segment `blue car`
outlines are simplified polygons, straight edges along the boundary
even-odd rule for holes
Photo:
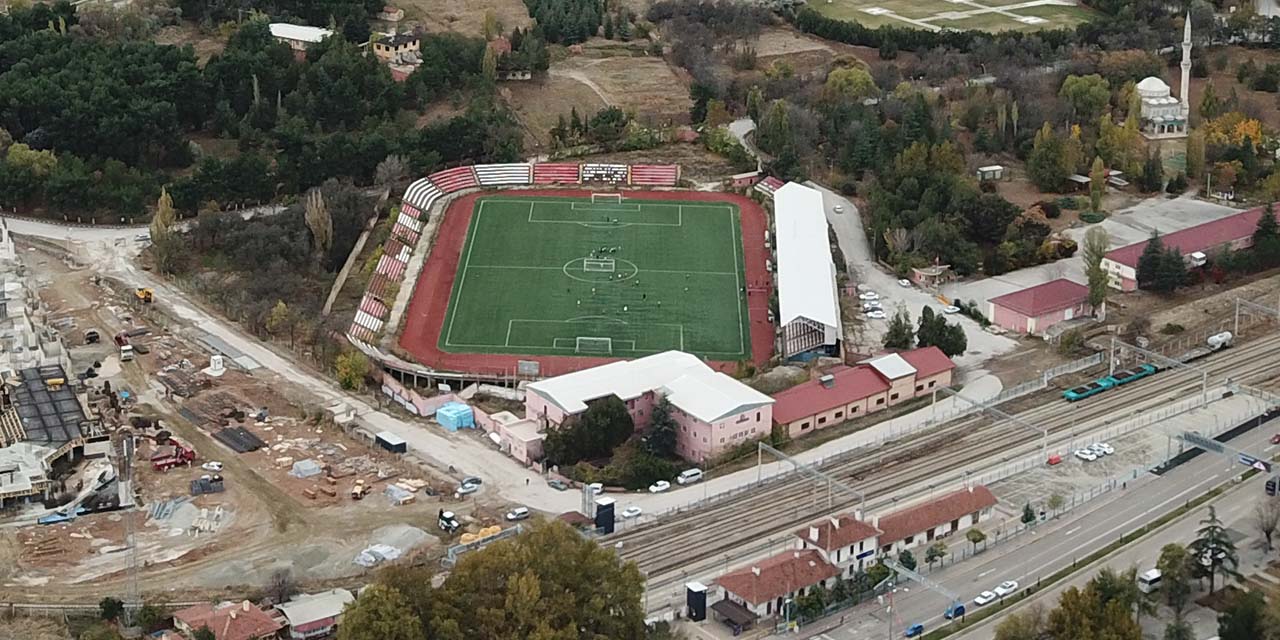
[[[923,635],[924,631],[924,625],[919,622],[908,627],[904,633],[904,637],[909,638],[917,637]]]
[[[964,603],[958,602],[953,602],[946,610],[943,616],[947,619],[954,619],[964,617],[966,610]]]

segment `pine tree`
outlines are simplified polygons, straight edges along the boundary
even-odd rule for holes
[[[608,40],[614,40],[614,22],[611,15],[606,15],[604,19],[603,28],[603,37]]]
[[[1145,192],[1158,192],[1163,190],[1164,186],[1163,166],[1159,152],[1155,152],[1150,155],[1144,164],[1142,178],[1142,187]]]
[[[1272,204],[1268,204],[1262,215],[1259,219],[1257,227],[1253,235],[1253,252],[1257,255],[1259,263],[1262,268],[1269,268],[1280,264],[1280,231],[1277,227],[1277,222]]]
[[[1154,230],[1139,259],[1136,269],[1136,281],[1139,289],[1147,289],[1151,287],[1157,278],[1165,252],[1163,242],[1158,233]]]
[[[1191,553],[1193,570],[1202,571],[1210,581],[1210,594],[1215,591],[1215,578],[1219,573],[1225,576],[1238,575],[1236,571],[1239,561],[1234,544],[1222,523],[1216,516],[1215,506],[1209,505],[1208,516],[1199,522],[1203,525],[1197,532],[1197,537],[1187,546]]]
[[[884,337],[883,343],[886,348],[901,349],[909,349],[913,346],[914,338],[910,315],[905,307],[900,307],[889,323],[888,330]]]
[[[759,123],[761,118],[764,101],[763,92],[758,85],[753,85],[747,95],[746,103],[748,116],[755,122]]]

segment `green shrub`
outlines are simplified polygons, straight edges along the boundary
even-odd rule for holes
[[[1061,209],[1070,210],[1078,210],[1080,207],[1080,203],[1077,198],[1070,196],[1064,196],[1057,199],[1056,203]]]
[[[1103,212],[1088,211],[1080,214],[1079,218],[1082,221],[1089,224],[1093,224],[1101,222],[1107,218],[1107,214]]]
[[[1185,327],[1176,323],[1169,323],[1160,328],[1160,333],[1167,335],[1173,335],[1181,333],[1185,331]]]

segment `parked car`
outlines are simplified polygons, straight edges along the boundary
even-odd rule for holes
[[[462,484],[455,490],[455,494],[460,496],[474,493],[480,489],[480,485],[476,484]]]
[[[558,491],[564,491],[570,488],[565,482],[555,478],[553,478],[547,481],[548,486]]]
[[[864,313],[870,313],[876,311],[883,311],[882,306],[878,303],[869,302],[863,304],[862,309]]]
[[[832,207],[833,211],[837,214],[842,214],[844,210],[842,205],[837,204]]]
[[[1104,442],[1092,444],[1089,448],[1101,456],[1114,454],[1115,450],[1112,446]]]
[[[956,306],[952,305],[944,306],[942,310],[944,314],[954,314],[959,312],[960,308]]]
[[[136,235],[134,239],[137,242],[143,243],[144,242],[150,242],[151,238],[150,233],[142,233]]]
[[[876,319],[878,320],[887,318],[886,313],[882,310],[874,310],[866,313],[867,317],[871,319]]]
[[[482,479],[478,477],[472,476],[464,477],[460,484],[482,485],[483,483]]]
[[[505,514],[505,519],[508,521],[517,521],[526,519],[530,517],[530,512],[528,508],[523,506],[515,507]]]
[[[640,516],[642,513],[642,508],[635,506],[631,506],[624,509],[621,513],[621,517],[625,519],[633,519]]]
[[[1276,433],[1278,434],[1273,435],[1270,440],[1271,444],[1280,444],[1280,433]]]
[[[219,472],[223,470],[223,463],[216,461],[210,461],[201,465],[202,469],[207,470],[205,471]]]
[[[648,491],[651,493],[659,493],[667,491],[671,487],[670,482],[663,480],[656,482],[649,486]]]
[[[996,595],[1000,597],[1004,597],[1012,594],[1016,592],[1019,586],[1018,582],[1010,580],[1003,582],[995,588]]]
[[[1089,462],[1097,460],[1098,455],[1089,449],[1079,449],[1074,452],[1074,455],[1078,458],[1084,461]]]
[[[684,485],[695,483],[702,480],[704,475],[702,470],[697,468],[691,468],[680,473],[677,479],[677,484]]]
[[[1057,454],[1053,454],[1048,457],[1047,462],[1048,466],[1053,466],[1062,463],[1062,456]]]
[[[966,608],[963,602],[954,602],[948,606],[948,607],[944,613],[944,618],[951,619],[962,618],[966,612]]]
[[[990,603],[998,599],[998,596],[994,593],[990,591],[982,591],[974,600],[975,605],[982,606]]]
[[[911,281],[907,279],[903,278],[898,280],[897,283],[900,287],[909,288],[911,285]]]
[[[859,297],[860,300],[867,301],[878,300],[879,296],[876,292],[872,291],[867,291],[860,294]]]
[[[924,625],[921,623],[916,623],[907,627],[904,633],[904,637],[909,638],[922,636],[924,632]]]

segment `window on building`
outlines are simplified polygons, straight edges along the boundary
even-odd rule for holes
[[[936,382],[937,381],[932,380],[930,382],[929,380],[928,386],[929,388],[933,388],[935,386]]]
[[[762,413],[758,411],[756,414],[756,421],[760,421],[762,418]]]
[[[959,526],[959,519],[955,519],[951,521],[950,526],[950,530],[953,531],[957,530]]]
[[[900,394],[896,393],[892,393],[890,397],[890,400],[896,400],[898,399]]]
[[[837,411],[834,415],[834,419],[839,419],[843,417],[843,411]]]
[[[825,417],[819,417],[817,421],[817,424],[822,425],[820,424],[825,424],[827,420],[828,419],[824,416]]]
[[[924,385],[916,385],[915,390],[916,392],[920,392],[924,390]]]
[[[801,423],[801,429],[804,430],[809,428],[811,424],[807,421]]]
[[[859,406],[854,405],[850,410],[850,415],[856,414],[859,410]]]
[[[914,536],[907,536],[904,540],[904,545],[911,545],[914,541]]]
[[[723,444],[725,442],[725,438],[721,437],[719,442]]]
[[[972,523],[978,523],[980,514],[980,512],[976,511],[971,514],[971,517]]]
[[[877,397],[876,404],[877,406],[882,405],[885,403],[885,399],[882,397],[878,398]]]

